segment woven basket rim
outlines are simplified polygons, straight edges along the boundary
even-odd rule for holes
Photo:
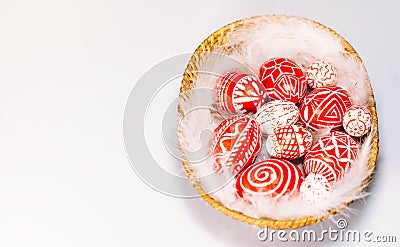
[[[363,186],[367,185],[372,177],[376,165],[376,161],[379,149],[378,145],[379,141],[378,124],[378,119],[376,111],[376,105],[370,81],[364,64],[359,56],[352,46],[340,35],[330,28],[316,21],[307,18],[296,16],[272,14],[274,15],[263,15],[255,16],[239,20],[226,25],[217,30],[204,40],[194,52],[184,72],[180,92],[185,92],[193,87],[197,79],[197,74],[196,70],[199,60],[199,54],[203,52],[212,52],[226,43],[232,33],[236,29],[256,23],[270,21],[275,21],[287,18],[293,18],[314,24],[316,28],[322,29],[327,31],[333,36],[340,41],[345,50],[360,63],[366,73],[366,81],[368,85],[370,104],[368,107],[372,114],[373,122],[373,128],[376,130],[372,140],[368,164],[368,169],[372,171],[370,176],[364,179]],[[268,218],[255,218],[229,208],[223,205],[205,192],[199,183],[194,183],[193,186],[201,197],[209,204],[217,210],[236,220],[260,227],[268,227],[274,229],[292,229],[306,226],[316,224],[338,213],[350,205],[353,201],[345,203],[337,208],[329,210],[318,216],[311,216],[295,219],[279,220]],[[192,175],[192,171],[189,163],[182,161],[182,165],[189,179]],[[181,117],[183,117],[182,105],[178,105],[178,111]],[[178,140],[181,153],[183,149],[180,139]],[[179,128],[177,132],[182,132]]]

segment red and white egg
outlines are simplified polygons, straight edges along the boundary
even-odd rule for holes
[[[322,201],[326,199],[331,191],[331,186],[327,179],[323,176],[320,174],[309,173],[306,177],[302,183],[300,187],[300,197],[307,202],[311,204],[317,203]]]
[[[246,198],[251,198],[256,196],[269,197],[276,199],[288,198],[297,193],[303,180],[303,175],[300,168],[286,160],[274,159],[269,159],[253,164],[249,166],[240,173],[236,180],[235,186],[236,188],[236,193],[239,197]]]
[[[259,124],[253,119],[245,115],[236,115],[223,120],[214,131],[214,136],[212,148],[212,152],[214,161],[214,170],[220,173],[235,175],[243,168],[247,166],[253,162],[260,151],[262,136],[261,130]]]
[[[297,106],[293,102],[280,100],[275,100],[267,103],[260,108],[255,115],[255,120],[261,125],[262,133],[268,135],[273,134],[275,129],[279,127],[283,127],[293,125],[298,121],[299,117],[299,110]]]
[[[314,130],[319,129],[327,128],[331,128],[334,130],[339,129],[342,125],[343,117],[346,111],[350,108],[352,104],[352,100],[348,92],[344,89],[340,87],[336,86],[327,86],[314,89],[305,97],[301,103],[300,108],[300,120],[308,127]]]
[[[370,111],[369,111],[367,107],[360,105],[352,105],[354,106],[350,107],[344,115],[343,120],[343,126],[346,132],[350,135],[356,137],[360,137],[366,134],[370,129],[372,125],[372,115]]]
[[[275,100],[285,100],[297,103],[305,96],[307,89],[307,83],[303,72],[300,66],[293,61],[287,58],[274,58],[269,60],[262,65],[260,69],[260,79],[266,89],[268,95],[270,99]]]
[[[217,82],[216,89],[217,96],[216,99],[218,107],[223,110],[234,113],[255,113],[259,107],[266,102],[266,91],[263,85],[258,78],[248,74],[236,71],[225,73],[225,74],[221,76]]]
[[[340,131],[334,131],[322,137],[313,145],[305,156],[303,166],[306,174],[314,173],[322,175],[330,182],[335,182],[341,179],[351,166],[357,157],[358,149],[358,142],[353,138],[344,132]]]
[[[289,126],[278,128],[274,131],[274,134],[268,137],[266,144],[266,148],[269,154],[273,157],[277,158],[281,158],[291,160],[296,159],[304,155],[308,151],[312,144],[312,135],[306,128],[297,125],[293,125]]]
[[[325,86],[334,85],[336,78],[336,73],[335,69],[330,63],[323,61],[316,61],[309,65],[307,69],[306,74],[306,80],[309,86],[313,88],[316,88]]]

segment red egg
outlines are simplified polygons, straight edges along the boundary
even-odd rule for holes
[[[266,99],[266,92],[264,87],[260,81],[255,77],[248,74],[243,73],[235,71],[227,73],[220,77],[217,83],[216,87],[217,95],[216,99],[218,107],[223,110],[234,113],[252,113],[256,112],[261,105],[265,103]]]
[[[268,95],[270,99],[275,100],[285,100],[297,103],[305,96],[307,88],[307,83],[305,79],[305,76],[300,66],[293,61],[289,59],[285,58],[274,58],[269,60],[262,65],[260,69],[260,79],[266,89]]]
[[[290,159],[288,160],[296,159],[304,155],[308,151],[312,144],[312,136],[310,132],[306,128],[295,125],[277,128],[276,128],[273,135],[269,136],[266,143],[267,150],[269,154],[273,157],[277,158]]]
[[[299,188],[303,180],[303,175],[300,168],[286,160],[274,159],[268,159],[248,166],[238,177],[235,184],[237,196],[242,197],[263,196],[277,199],[290,197],[299,191]]]
[[[303,164],[306,175],[312,173],[323,175],[329,182],[339,181],[352,165],[357,156],[358,148],[358,144],[356,140],[347,134],[341,131],[335,131],[321,138],[314,144],[306,155]]]
[[[221,122],[218,127],[214,131],[214,137],[212,146],[214,162],[214,170],[220,173],[226,173],[232,175],[236,175],[242,168],[247,166],[253,162],[260,151],[262,138],[261,129],[258,123],[253,119],[245,115],[237,115],[228,118]]]
[[[348,108],[352,105],[352,101],[350,96],[348,92],[344,89],[340,87],[336,86],[328,86],[324,87],[317,88],[312,91],[305,97],[301,103],[300,108],[300,120],[308,127],[314,130],[319,129],[326,128],[339,129],[342,125],[343,117]]]

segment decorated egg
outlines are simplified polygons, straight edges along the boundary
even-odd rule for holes
[[[328,196],[331,190],[331,186],[327,179],[323,176],[320,174],[309,173],[306,177],[302,183],[300,187],[300,197],[307,202],[312,204],[320,202],[326,199]]]
[[[240,173],[236,180],[235,186],[237,195],[243,198],[257,196],[263,196],[278,199],[285,197],[286,198],[291,196],[298,192],[300,186],[303,180],[303,175],[300,168],[286,160],[274,159],[267,159],[249,166]]]
[[[352,101],[348,92],[344,89],[340,87],[336,86],[327,86],[314,89],[304,98],[300,106],[300,120],[308,127],[314,130],[319,129],[326,128],[339,129],[342,125],[343,117],[348,108],[352,105]]]
[[[354,106],[350,107],[344,115],[343,120],[343,126],[346,132],[350,135],[356,137],[360,137],[366,134],[370,129],[372,125],[372,116],[370,111],[365,106],[359,105],[352,105]]]
[[[266,92],[264,87],[260,81],[255,77],[248,74],[243,73],[234,71],[223,74],[219,79],[216,86],[216,91],[217,95],[216,99],[218,107],[223,110],[234,113],[255,113],[260,106],[265,103],[266,99]]]
[[[260,69],[260,79],[266,89],[268,95],[270,99],[277,100],[285,100],[297,103],[305,96],[307,88],[307,83],[303,72],[300,66],[293,61],[287,58],[274,58],[269,60],[262,65]]]
[[[267,152],[273,157],[287,159],[291,160],[296,159],[304,155],[308,151],[312,144],[312,135],[306,128],[296,125],[281,127],[276,129],[273,135],[269,136],[266,143]]]
[[[315,61],[307,68],[306,75],[306,80],[309,86],[313,88],[315,88],[332,85],[334,84],[336,77],[336,73],[334,67],[330,64],[324,61]]]
[[[261,126],[262,133],[267,135],[271,135],[277,127],[289,126],[297,122],[299,118],[299,110],[297,106],[293,102],[280,100],[275,100],[267,103],[260,108],[255,115],[255,119]]]
[[[320,138],[309,150],[304,159],[303,165],[305,173],[308,174],[313,173],[322,175],[330,182],[335,182],[341,179],[351,166],[357,156],[358,148],[358,144],[356,140],[344,132],[340,131],[334,131]]]
[[[214,136],[212,148],[212,152],[214,161],[214,170],[218,172],[232,175],[236,175],[242,168],[247,166],[252,163],[260,151],[262,136],[259,124],[253,119],[245,115],[236,115],[223,120],[214,131]]]

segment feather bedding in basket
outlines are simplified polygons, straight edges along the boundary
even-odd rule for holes
[[[206,145],[210,146],[212,135],[199,137],[204,130],[213,130],[227,114],[215,108],[215,97],[205,89],[214,89],[219,75],[232,70],[237,70],[239,62],[243,69],[257,76],[260,66],[269,59],[275,57],[287,57],[299,64],[304,70],[312,61],[321,60],[329,62],[336,68],[338,85],[346,89],[350,94],[354,103],[364,105],[370,108],[374,103],[366,70],[360,59],[345,48],[341,40],[325,29],[317,27],[315,23],[306,19],[295,17],[271,18],[267,17],[256,23],[250,18],[251,25],[246,25],[246,20],[241,27],[234,30],[224,44],[219,47],[217,51],[221,56],[213,56],[205,55],[197,70],[202,71],[210,71],[214,73],[198,73],[197,78],[190,91],[182,92],[180,106],[183,113],[190,112],[179,123],[179,137],[181,152],[186,160],[191,160],[192,150],[199,149],[199,138]],[[343,178],[337,182],[332,184],[332,189],[328,197],[319,203],[309,204],[297,196],[287,200],[278,201],[264,197],[254,197],[251,202],[238,198],[235,194],[234,179],[226,179],[224,186],[216,188],[212,181],[200,179],[210,174],[214,173],[212,156],[208,156],[197,162],[190,163],[191,174],[190,178],[201,183],[201,187],[217,202],[232,210],[254,218],[267,218],[277,220],[287,220],[313,216],[317,217],[325,214],[332,209],[342,209],[350,202],[366,196],[364,189],[367,185],[367,180],[373,171],[369,165],[371,149],[377,129],[376,121],[370,132],[360,140],[359,149],[357,158]],[[256,161],[269,158],[264,144]],[[314,140],[330,130],[322,130],[313,134]],[[192,109],[198,105],[207,106],[192,112]]]

